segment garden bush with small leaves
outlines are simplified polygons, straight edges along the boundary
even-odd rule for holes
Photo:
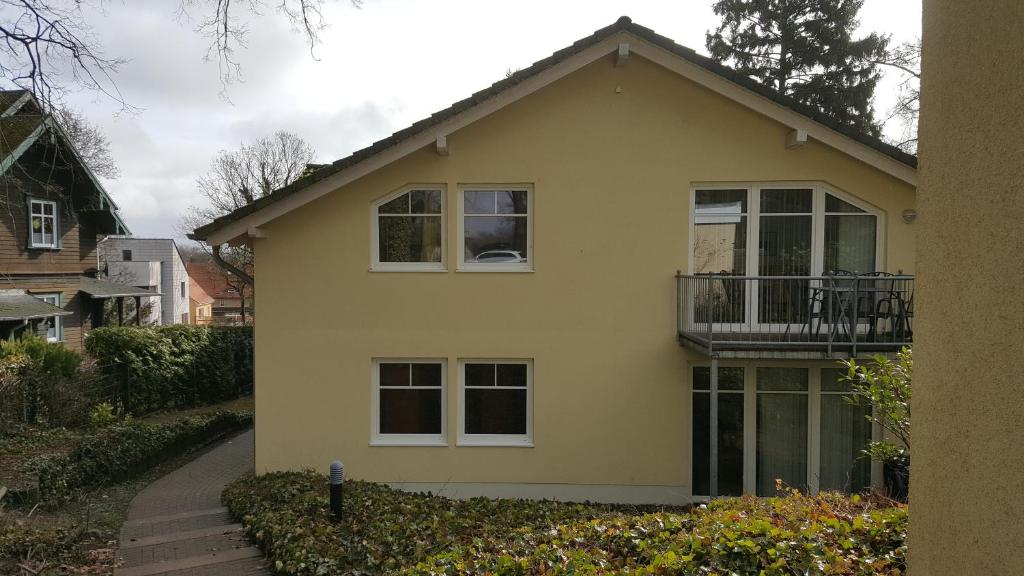
[[[657,511],[640,515],[631,507],[571,504],[542,501],[475,499],[459,501],[431,495],[402,492],[380,484],[354,481],[345,484],[344,521],[333,523],[328,512],[327,477],[310,472],[270,474],[245,478],[227,487],[223,501],[242,522],[251,536],[264,548],[279,573],[291,575],[349,574],[401,574],[409,576],[465,575],[646,574],[755,574],[767,576],[822,574],[897,575],[905,572],[907,507],[829,493],[811,497],[792,492],[783,497],[722,499],[688,511]]]
[[[465,501],[400,491],[368,482],[346,482],[343,521],[333,523],[328,509],[327,478],[310,472],[277,472],[260,477],[243,479],[224,490],[224,502],[266,551],[277,572],[292,575],[347,574],[400,574],[410,576],[466,575],[646,574],[755,574],[767,576],[828,574],[897,575],[905,572],[907,507],[897,504],[829,493],[809,497],[794,491],[777,498],[744,497],[718,500],[686,511],[659,511],[640,513],[623,506],[477,498]]]
[[[127,478],[158,463],[215,439],[224,434],[251,426],[253,413],[244,411],[219,411],[213,413],[196,415],[160,423],[151,423],[128,419],[97,430],[94,434],[84,435],[71,452],[50,454],[38,457],[27,464],[37,477],[37,489],[40,500],[49,503],[61,503],[73,497],[78,490],[100,486]]]

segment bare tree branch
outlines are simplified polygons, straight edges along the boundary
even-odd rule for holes
[[[93,173],[108,179],[115,179],[120,175],[120,171],[110,151],[108,139],[96,125],[92,124],[79,111],[63,106],[55,109],[54,118],[62,128],[81,158]]]

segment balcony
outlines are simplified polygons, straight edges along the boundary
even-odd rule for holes
[[[677,330],[681,344],[706,354],[726,358],[783,358],[826,359],[891,354],[912,343],[913,325],[914,277],[877,272],[863,275],[789,276],[739,276],[720,274],[677,275]]]

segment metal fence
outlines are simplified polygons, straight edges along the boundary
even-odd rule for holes
[[[835,352],[850,353],[896,350],[912,342],[913,322],[914,277],[877,272],[866,274],[837,273],[823,276],[739,276],[719,274],[677,274],[677,326],[679,335],[685,342],[710,354],[717,350],[797,350],[820,351],[830,356]]]

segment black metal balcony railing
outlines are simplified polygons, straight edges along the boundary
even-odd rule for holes
[[[677,275],[677,324],[679,337],[683,343],[711,354],[724,351],[799,351],[820,352],[829,357],[839,354],[855,356],[859,353],[895,351],[912,343],[913,325],[914,277],[879,272],[859,275],[850,274],[818,276],[737,276],[718,274]]]

